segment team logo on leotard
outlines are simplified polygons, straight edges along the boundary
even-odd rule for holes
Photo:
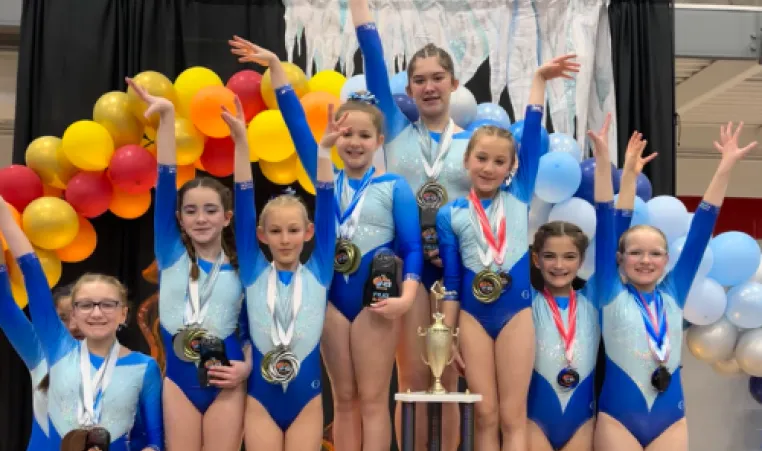
[[[321,383],[319,379],[317,379],[312,381],[311,386],[312,389],[316,389],[316,390],[320,388]]]

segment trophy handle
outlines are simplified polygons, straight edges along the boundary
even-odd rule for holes
[[[459,347],[459,328],[456,328],[454,332],[451,333],[451,334],[453,338],[453,343],[452,343],[456,348]],[[452,353],[449,360],[446,365],[450,365],[453,361],[455,357],[456,356]]]
[[[419,326],[417,332],[419,337],[425,337],[428,335],[428,331],[422,327]],[[424,355],[425,354],[421,354],[421,358],[424,364],[428,366],[430,364],[429,363]]]

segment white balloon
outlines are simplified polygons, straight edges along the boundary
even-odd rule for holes
[[[752,281],[748,281],[730,289],[727,294],[727,307],[725,315],[732,323],[739,327],[747,329],[752,329],[762,327],[762,284]]]
[[[687,296],[684,311],[684,318],[691,323],[695,325],[707,325],[712,324],[721,319],[724,315],[727,305],[727,296],[723,287],[717,282],[712,279],[706,278],[695,279]]]
[[[535,234],[540,226],[548,222],[548,218],[553,205],[544,201],[537,196],[533,196],[529,209],[528,220],[528,234],[529,244],[533,243]]]
[[[718,361],[726,360],[733,357],[733,353],[739,334],[738,329],[725,319],[721,319],[713,324],[702,326],[691,326],[686,333],[685,339],[687,347],[696,358],[710,363]]]
[[[688,212],[684,204],[678,199],[672,196],[658,196],[653,198],[646,203],[648,209],[650,225],[660,230],[666,235],[667,239],[670,244],[678,238],[687,234],[689,226]]]
[[[595,234],[597,224],[595,208],[590,203],[580,198],[573,197],[565,201],[555,205],[551,210],[549,217],[549,221],[564,221],[572,223],[576,225],[592,240]]]
[[[712,366],[715,371],[721,374],[730,375],[741,373],[741,369],[736,359],[732,358],[727,360],[719,361],[712,363]]]
[[[684,247],[687,236],[683,236],[678,238],[669,245],[669,259],[666,267],[665,272],[669,272],[673,269],[681,254]],[[705,278],[710,271],[711,271],[714,259],[711,247],[707,246],[704,252],[700,265],[696,274],[696,280]],[[697,284],[694,280],[694,286]]]
[[[587,248],[585,254],[585,258],[582,265],[578,271],[577,276],[585,280],[589,280],[594,273],[595,269],[595,255],[596,249],[594,241],[591,241]]]
[[[452,119],[458,126],[465,129],[469,126],[476,116],[477,112],[477,103],[475,98],[471,92],[462,84],[451,94],[449,112]]]
[[[744,332],[738,341],[735,352],[736,359],[740,367],[743,371],[751,376],[762,377],[762,329],[755,329]]]

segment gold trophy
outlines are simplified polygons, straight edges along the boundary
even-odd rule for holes
[[[454,357],[452,350],[453,341],[458,337],[458,328],[454,331],[443,322],[444,316],[441,312],[437,312],[433,314],[434,323],[426,329],[419,327],[418,334],[421,337],[425,337],[426,357],[421,356],[425,364],[430,367],[434,380],[432,387],[428,391],[428,393],[435,394],[445,394],[447,392],[441,382],[442,375],[447,365],[451,364]]]

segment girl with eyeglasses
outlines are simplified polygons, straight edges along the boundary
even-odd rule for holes
[[[597,298],[601,312],[601,329],[606,352],[605,377],[600,397],[594,444],[594,449],[625,451],[659,451],[688,450],[687,430],[681,381],[681,363],[683,307],[709,241],[734,167],[757,143],[739,149],[738,140],[743,124],[736,129],[731,124],[722,127],[719,142],[715,141],[715,147],[722,155],[717,169],[692,220],[683,250],[673,269],[664,276],[669,257],[667,239],[661,231],[649,225],[639,225],[626,230],[619,239],[617,254],[604,256],[609,261],[596,268],[596,277],[600,279]],[[607,152],[596,152],[595,201],[599,207],[612,201],[611,167]],[[596,231],[605,235],[611,246],[616,243],[615,226]],[[596,147],[604,145],[600,137],[594,137]],[[623,178],[622,183],[622,187],[634,185]]]
[[[49,423],[49,442],[43,449],[77,451],[102,447],[109,444],[112,451],[126,451],[130,449],[129,438],[139,411],[145,427],[145,450],[163,450],[161,399],[161,374],[157,363],[152,358],[121,346],[116,337],[117,328],[125,322],[128,308],[126,290],[114,277],[97,274],[84,274],[75,284],[72,290],[72,318],[84,338],[81,342],[72,336],[57,314],[44,272],[31,244],[13,219],[4,202],[0,198],[0,230],[6,238],[9,247],[24,275],[33,325],[49,368],[49,386],[47,391]]]

